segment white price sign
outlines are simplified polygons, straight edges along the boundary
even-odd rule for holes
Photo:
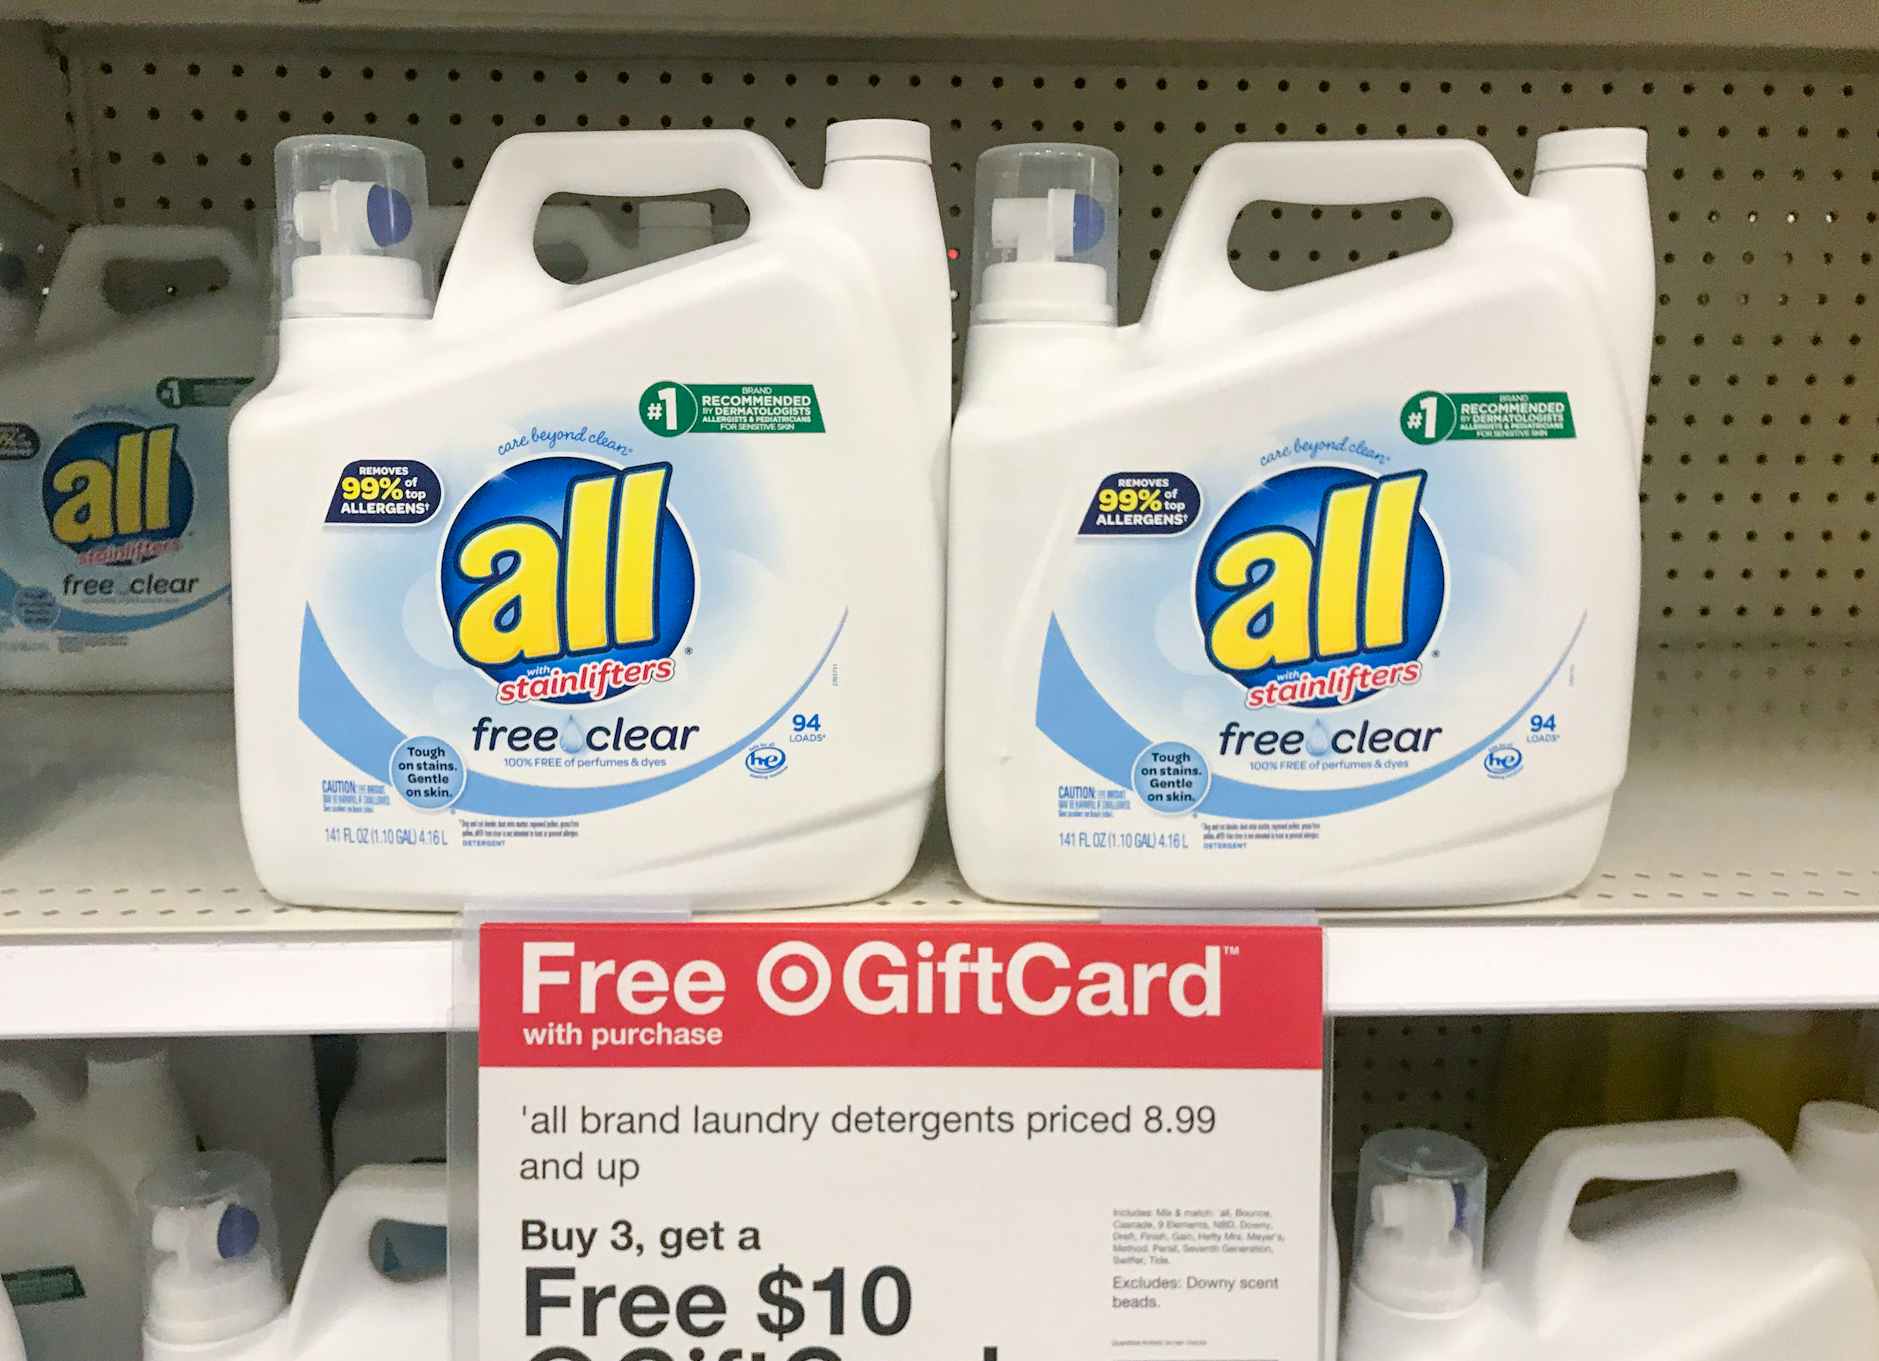
[[[528,923],[483,925],[480,945],[477,1355],[491,1361],[1307,1361],[1319,1352],[1323,1135],[1322,949],[1318,931],[1305,927]]]

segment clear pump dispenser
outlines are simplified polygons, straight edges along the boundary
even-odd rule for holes
[[[1435,1130],[1390,1130],[1370,1137],[1361,1152],[1352,1285],[1379,1303],[1398,1310],[1420,1314],[1449,1314],[1465,1309],[1478,1296],[1482,1280],[1487,1180],[1486,1159],[1471,1143]]]
[[[434,299],[434,277],[423,234],[414,228],[429,210],[425,158],[414,146],[388,139],[340,135],[310,135],[284,139],[275,150],[277,213],[274,247],[283,317],[429,316]]]
[[[160,1165],[139,1186],[146,1264],[145,1357],[240,1338],[272,1322],[286,1307],[269,1171],[249,1154],[225,1151],[183,1156]]]
[[[993,147],[981,155],[977,165],[973,322],[1075,322],[1110,325],[1116,322],[1118,161],[1106,148],[1074,144],[1038,143]]]

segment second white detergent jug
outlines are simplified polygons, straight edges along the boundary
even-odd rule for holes
[[[1812,1361],[1869,1361],[1879,1350],[1879,1298],[1856,1231],[1843,1216],[1820,1203],[1778,1144],[1742,1120],[1714,1119],[1561,1130],[1539,1142],[1487,1224],[1482,1258],[1486,1164],[1470,1144],[1428,1131],[1390,1131],[1366,1142],[1360,1173],[1357,1241],[1338,1357],[1343,1361],[1579,1361],[1592,1357],[1743,1361],[1802,1356]],[[1599,1180],[1661,1183],[1579,1206],[1586,1185]]]
[[[36,1045],[0,1051],[0,1092],[30,1116],[0,1129],[0,1270],[32,1361],[130,1361],[138,1354],[139,1274],[136,1234],[136,1186],[155,1165],[196,1146],[162,1049],[145,1045],[99,1046],[85,1056],[83,1082],[55,1047]]]
[[[338,1186],[319,1223],[290,1304],[279,1261],[267,1170],[248,1154],[213,1152],[175,1161],[155,1171],[142,1187],[146,1259],[142,1361],[369,1361],[374,1358],[444,1361],[448,1354],[449,1288],[444,1274],[413,1282],[390,1280],[374,1266],[367,1250],[374,1227],[383,1220],[438,1226],[447,1222],[446,1174],[441,1167],[365,1167],[355,1172]]]
[[[434,313],[411,227],[425,200],[422,157],[404,144],[337,136],[289,139],[277,152],[283,309],[278,373],[238,414],[232,435],[239,768],[244,826],[263,885],[289,903],[454,910],[470,899],[629,895],[702,909],[846,901],[890,888],[912,864],[938,770],[944,452],[948,433],[948,280],[924,125],[868,120],[830,126],[823,187],[806,190],[771,143],[743,131],[533,134],[512,138],[492,158],[459,235]],[[740,195],[752,220],[741,238],[576,286],[555,281],[536,262],[532,229],[550,193],[652,197],[717,189]]]
[[[0,369],[0,689],[71,691],[226,689],[231,682],[227,446],[231,404],[252,379],[260,362],[265,310],[254,261],[232,232],[212,227],[93,225],[75,231],[59,260],[31,344],[13,351]],[[227,272],[225,287],[126,316],[114,309],[107,282],[114,267],[214,259]]]
[[[996,148],[980,159],[973,319],[953,451],[946,798],[961,871],[977,891],[1004,900],[1135,906],[1441,905],[1537,897],[1570,889],[1590,872],[1625,764],[1639,597],[1638,486],[1654,302],[1643,132],[1602,128],[1542,137],[1531,195],[1519,194],[1485,148],[1463,140],[1231,145],[1211,155],[1181,207],[1139,326],[1116,326],[1116,159],[1101,148],[1049,145]],[[1277,292],[1248,288],[1229,265],[1228,232],[1250,203],[1358,204],[1427,198],[1447,204],[1454,231],[1441,246]]]

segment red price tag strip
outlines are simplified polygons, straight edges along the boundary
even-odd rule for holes
[[[1099,1361],[1307,1361],[1318,1354],[1322,1191],[1323,1041],[1321,934],[1308,927],[526,923],[481,928],[478,1334],[487,1361]]]

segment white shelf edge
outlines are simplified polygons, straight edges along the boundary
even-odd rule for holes
[[[1781,921],[1623,922],[1471,922],[1466,925],[1331,923],[1326,924],[1326,1011],[1334,1016],[1467,1015],[1548,1011],[1633,1011],[1879,1007],[1879,917]],[[166,940],[83,939],[0,945],[0,978],[7,980],[7,1003],[0,1015],[0,1038],[107,1037],[166,1034],[418,1031],[449,1027],[455,932],[441,926],[431,934],[227,939],[203,936]]]

